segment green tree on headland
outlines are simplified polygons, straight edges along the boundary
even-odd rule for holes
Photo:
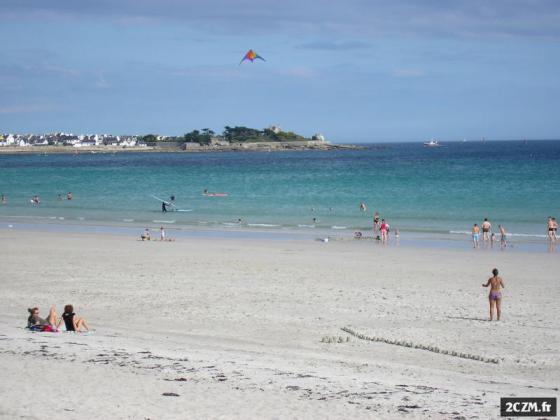
[[[275,130],[267,128],[262,130],[255,129],[243,126],[234,126],[236,127],[225,126],[223,133],[219,135],[209,128],[204,128],[200,130],[194,130],[181,136],[171,137],[166,137],[165,141],[169,142],[190,143],[197,143],[201,145],[210,145],[214,137],[222,138],[230,143],[273,142],[306,141],[306,138],[291,131],[287,132],[279,130]],[[149,134],[138,138],[148,143],[153,143],[159,140],[157,135]]]
[[[212,130],[206,128],[202,130],[202,133],[198,130],[194,130],[188,133],[183,136],[183,141],[189,143],[197,143],[205,145],[209,145],[211,143],[211,139],[214,134]]]
[[[158,136],[157,136],[153,134],[146,134],[148,135],[138,137],[140,138],[138,139],[147,143],[154,142],[158,141]]]

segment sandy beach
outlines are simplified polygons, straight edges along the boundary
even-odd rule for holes
[[[507,396],[557,397],[560,368],[559,285],[560,259],[554,254],[384,247],[374,243],[253,240],[204,238],[143,242],[124,236],[1,230],[0,361],[0,418],[75,419],[112,418],[159,419],[190,418],[333,418],[499,418],[499,398]],[[95,331],[90,334],[28,332],[25,328],[28,307],[39,306],[44,317],[52,303],[60,313],[66,303],[72,303],[78,315],[85,317]],[[481,286],[496,266],[505,280],[502,321],[487,322],[488,290]]]

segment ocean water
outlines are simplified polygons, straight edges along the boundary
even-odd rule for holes
[[[355,230],[371,231],[372,215],[375,210],[404,235],[411,233],[467,236],[472,224],[488,217],[495,227],[502,223],[514,237],[545,241],[547,216],[560,217],[560,141],[449,142],[440,148],[425,148],[420,143],[364,145],[365,150],[287,152],[183,153],[50,154],[0,155],[0,193],[7,197],[8,203],[0,206],[0,219],[30,223],[89,224],[132,226],[151,226],[160,225],[188,229],[195,227],[329,233],[333,235],[351,236]],[[167,199],[175,195],[177,208],[188,211],[162,213],[160,203],[153,196]],[[201,194],[205,189],[218,193],[227,193],[228,197],[208,197]],[[39,195],[42,204],[34,206],[29,203],[32,195]],[[75,198],[69,201],[64,198],[69,190]],[[360,211],[360,202],[367,204],[367,212]],[[57,194],[63,194],[63,201],[57,200]]]

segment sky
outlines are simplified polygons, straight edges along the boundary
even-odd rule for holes
[[[387,1],[367,0],[20,0],[0,0],[0,132],[35,133],[48,132],[181,135],[194,129],[210,128],[220,133],[225,125],[263,128],[273,125],[307,136],[322,132],[332,142],[356,142],[485,139],[560,139],[559,109],[560,89],[560,1],[554,0],[416,0]],[[239,63],[242,57],[251,48],[267,60]]]

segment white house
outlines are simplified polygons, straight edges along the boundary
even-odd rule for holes
[[[136,139],[132,138],[123,138],[119,144],[120,145],[124,147],[134,147],[136,144]]]
[[[282,131],[280,126],[272,125],[268,127],[269,130],[276,134],[280,133]]]

